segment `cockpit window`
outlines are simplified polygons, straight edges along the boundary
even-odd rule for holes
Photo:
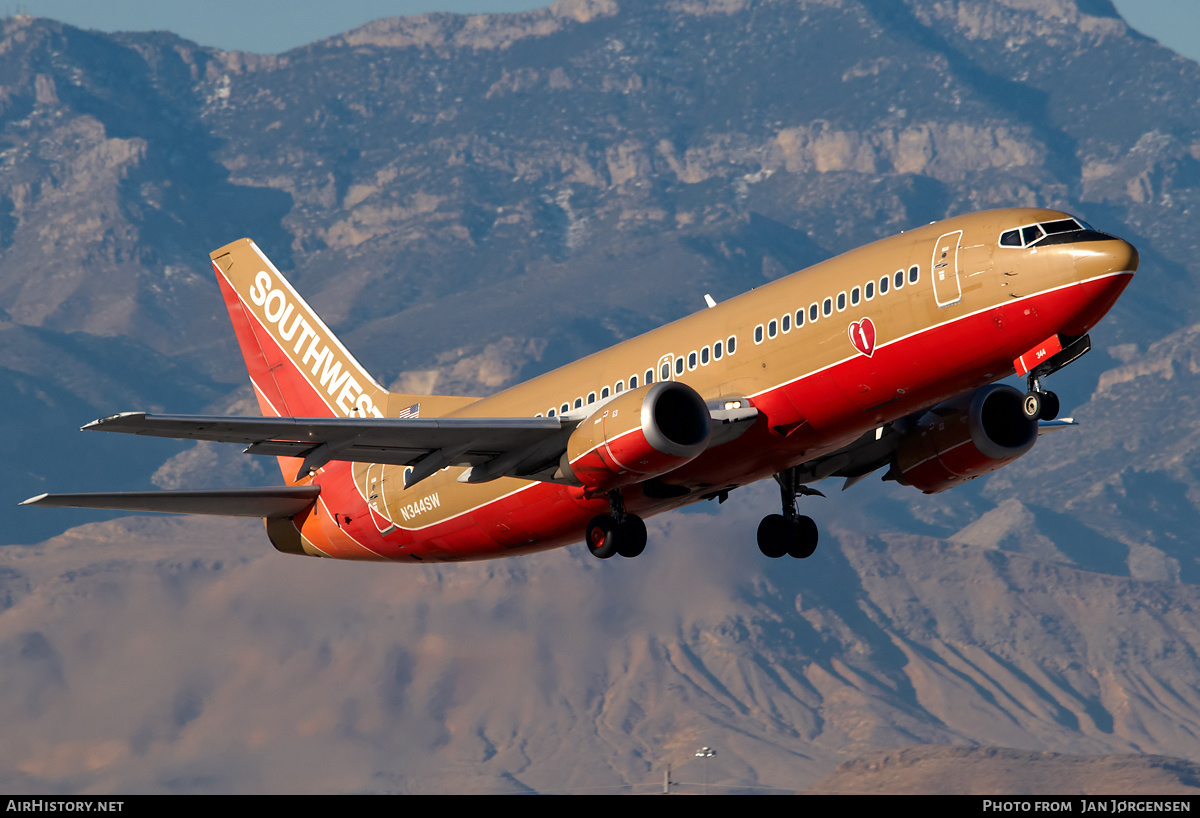
[[[999,241],[999,246],[1022,248],[1041,243],[1050,244],[1092,240],[1103,236],[1082,221],[1072,218],[1068,218],[1019,227],[1002,232]],[[1069,236],[1063,234],[1077,234]]]
[[[1032,225],[1021,229],[1023,244],[1027,246],[1032,244],[1044,235],[1039,225]]]

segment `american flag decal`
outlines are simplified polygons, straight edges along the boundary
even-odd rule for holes
[[[400,411],[395,417],[402,419],[407,418],[419,418],[420,403],[418,402]]]

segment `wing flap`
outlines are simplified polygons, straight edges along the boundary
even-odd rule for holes
[[[66,507],[131,511],[267,518],[283,518],[295,516],[314,503],[320,492],[320,486],[293,486],[289,487],[139,492],[112,492],[61,494],[43,494],[24,501],[21,506]]]

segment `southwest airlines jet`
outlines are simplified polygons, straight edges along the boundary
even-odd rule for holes
[[[758,528],[758,547],[768,556],[808,557],[818,545],[813,519],[797,514],[797,496],[821,493],[809,485],[829,477],[845,478],[844,488],[873,473],[932,494],[998,469],[1030,451],[1041,432],[1073,423],[1057,419],[1059,400],[1041,381],[1090,349],[1089,330],[1111,309],[1139,266],[1136,248],[1061,211],[1008,208],[952,218],[859,248],[709,308],[484,399],[390,393],[368,374],[251,240],[241,239],[210,254],[263,417],[178,416],[126,412],[94,421],[83,429],[244,444],[246,453],[277,457],[286,486],[254,489],[41,495],[23,504],[262,517],[274,547],[288,553],[356,560],[440,562],[509,556],[583,542],[596,557],[637,556],[646,547],[645,517],[702,500],[723,500],[739,486],[772,476],[780,485],[782,512],[765,517]],[[995,383],[1015,372],[1027,378],[1027,391]]]

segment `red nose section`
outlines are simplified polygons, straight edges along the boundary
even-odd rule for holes
[[[1130,282],[1139,264],[1138,250],[1127,242],[1115,238],[1109,241],[1083,243],[1073,248],[1076,272],[1088,306],[1078,317],[1074,325],[1064,327],[1064,331],[1073,335],[1084,335],[1111,309]]]

